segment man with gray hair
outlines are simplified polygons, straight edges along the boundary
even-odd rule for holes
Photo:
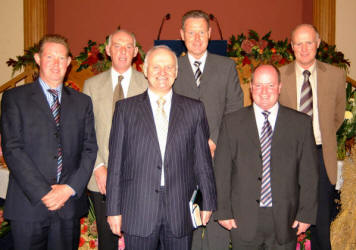
[[[138,50],[134,34],[125,30],[117,30],[109,36],[108,43],[106,47],[106,53],[111,57],[112,63],[111,69],[93,77],[85,81],[83,92],[91,97],[93,102],[96,133],[99,148],[93,173],[88,186],[90,193],[90,197],[93,202],[98,230],[99,250],[118,249],[118,240],[117,236],[113,235],[106,220],[105,205],[106,186],[108,157],[109,152],[108,148],[113,110],[116,101],[129,97],[143,93],[147,88],[147,82],[142,73],[135,70],[132,66],[132,59],[137,56]]]
[[[151,49],[145,58],[144,73],[148,80],[148,90],[140,95],[117,102],[115,109],[110,137],[107,190],[107,209],[108,221],[113,233],[121,236],[123,231],[125,238],[125,246],[131,250],[154,250],[159,248],[174,250],[190,250],[191,246],[193,226],[189,209],[189,202],[195,188],[199,185],[203,198],[201,217],[204,225],[209,221],[212,211],[216,209],[216,194],[215,183],[210,152],[208,144],[209,131],[203,104],[199,101],[178,95],[172,91],[172,86],[177,76],[177,59],[174,53],[166,46],[158,46]]]

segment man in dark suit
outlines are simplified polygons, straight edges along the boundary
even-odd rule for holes
[[[107,222],[106,213],[105,197],[106,192],[107,169],[109,150],[109,140],[114,104],[120,99],[137,95],[143,93],[147,88],[147,81],[142,73],[135,70],[132,66],[132,60],[137,55],[138,51],[134,34],[125,30],[118,30],[109,36],[109,42],[106,48],[106,53],[111,57],[112,63],[111,69],[95,76],[85,81],[83,92],[91,97],[93,102],[95,123],[95,128],[99,147],[95,165],[92,176],[88,184],[88,188],[90,191],[89,195],[92,200],[94,205],[98,232],[98,250],[117,250],[118,246],[118,237],[112,233]]]
[[[317,206],[318,171],[317,150],[312,135],[312,125],[310,117],[278,104],[278,98],[281,88],[280,77],[278,69],[271,65],[263,65],[256,68],[252,76],[251,90],[253,99],[253,105],[227,115],[223,120],[215,158],[215,169],[217,185],[218,207],[215,215],[221,225],[231,231],[233,249],[287,249],[294,250],[296,246],[296,235],[306,231],[310,225],[316,222]]]
[[[303,24],[298,26],[293,30],[291,40],[293,50],[296,58],[295,62],[281,68],[281,75],[284,86],[282,89],[280,97],[280,103],[286,106],[305,113],[312,116],[314,133],[312,137],[315,141],[318,147],[320,169],[319,190],[319,205],[316,225],[311,227],[311,244],[313,250],[331,250],[330,237],[330,226],[334,211],[336,210],[334,200],[335,191],[334,186],[336,182],[337,172],[336,153],[337,149],[336,132],[344,120],[346,93],[345,88],[346,76],[344,71],[336,67],[316,60],[315,56],[320,43],[319,35],[315,27],[309,24]]]
[[[182,20],[181,37],[185,44],[188,51],[187,55],[180,57],[178,62],[179,66],[178,76],[174,85],[174,91],[179,94],[202,101],[206,110],[210,133],[209,138],[209,145],[213,157],[219,135],[219,130],[223,116],[228,113],[235,111],[243,107],[243,93],[241,89],[235,63],[229,58],[209,53],[207,50],[211,32],[208,15],[204,12],[200,10],[193,10],[184,14]],[[195,250],[204,248],[206,250],[227,249],[229,244],[229,236],[228,231],[219,226],[217,222],[212,221],[208,224],[203,236],[202,228],[194,231],[193,248]]]
[[[203,104],[198,101],[175,94],[172,90],[172,85],[177,75],[177,59],[174,53],[166,46],[158,46],[151,49],[147,54],[144,65],[144,71],[149,83],[148,91],[140,95],[117,102],[110,136],[107,190],[107,209],[108,221],[114,234],[120,235],[123,230],[125,237],[125,244],[128,249],[147,250],[157,249],[160,243],[162,249],[178,250],[191,249],[192,230],[193,228],[188,203],[197,184],[201,190],[203,199],[201,216],[204,226],[209,221],[212,211],[216,209],[216,196],[215,183],[208,143],[209,132]]]
[[[66,39],[58,35],[47,35],[40,42],[40,52],[35,55],[35,59],[40,68],[39,79],[32,83],[5,92],[2,99],[1,120],[2,147],[5,160],[10,170],[9,185],[5,205],[5,217],[11,221],[11,231],[14,239],[15,249],[21,250],[30,249],[77,249],[79,244],[80,226],[79,218],[88,212],[87,196],[85,190],[94,165],[97,149],[92,108],[92,104],[89,97],[74,90],[63,86],[63,79],[70,61],[68,44]]]

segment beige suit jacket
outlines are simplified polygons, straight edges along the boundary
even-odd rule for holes
[[[107,167],[108,163],[109,149],[108,150],[110,132],[112,123],[112,117],[113,113],[112,109],[113,105],[113,90],[111,76],[111,70],[109,70],[85,80],[83,92],[91,97],[93,104],[95,123],[95,127],[98,146],[99,147],[95,164],[95,168],[98,164],[103,163]],[[133,69],[128,91],[127,97],[131,97],[143,93],[147,89],[148,83],[143,74]],[[99,190],[94,175],[92,175],[88,185],[88,189],[95,192],[99,192]]]
[[[318,61],[316,62],[317,78],[317,92],[319,119],[324,162],[329,179],[332,184],[336,184],[337,172],[337,153],[336,133],[344,119],[346,95],[345,89],[346,79],[346,75],[344,71],[334,66]],[[281,75],[282,87],[279,101],[281,104],[294,109],[297,109],[297,93],[296,82],[295,63],[292,63],[280,68]]]

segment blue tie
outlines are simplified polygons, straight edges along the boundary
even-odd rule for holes
[[[270,176],[270,168],[271,150],[272,128],[268,120],[268,117],[270,113],[271,112],[265,111],[261,113],[264,115],[265,119],[264,124],[262,129],[262,133],[260,138],[262,157],[262,177],[261,192],[260,207],[272,207],[272,194]]]
[[[51,108],[52,113],[55,121],[56,122],[57,132],[59,135],[60,121],[60,105],[59,101],[58,94],[57,90],[51,89],[47,90],[52,94],[53,98],[53,102],[50,108]],[[61,143],[59,140],[57,155],[57,183],[59,183],[59,181],[62,169],[62,148]]]

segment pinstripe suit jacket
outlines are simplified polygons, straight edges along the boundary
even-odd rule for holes
[[[122,215],[122,230],[128,234],[146,237],[151,234],[157,222],[159,214],[159,192],[162,161],[151,107],[147,91],[140,95],[120,101],[116,105],[110,137],[107,189],[107,215]],[[216,210],[216,196],[215,183],[208,143],[209,132],[203,104],[198,101],[173,93],[165,155],[165,180],[167,199],[168,223],[174,235],[178,237],[189,234],[193,230],[188,204],[195,187],[199,185],[203,195],[203,210]]]

